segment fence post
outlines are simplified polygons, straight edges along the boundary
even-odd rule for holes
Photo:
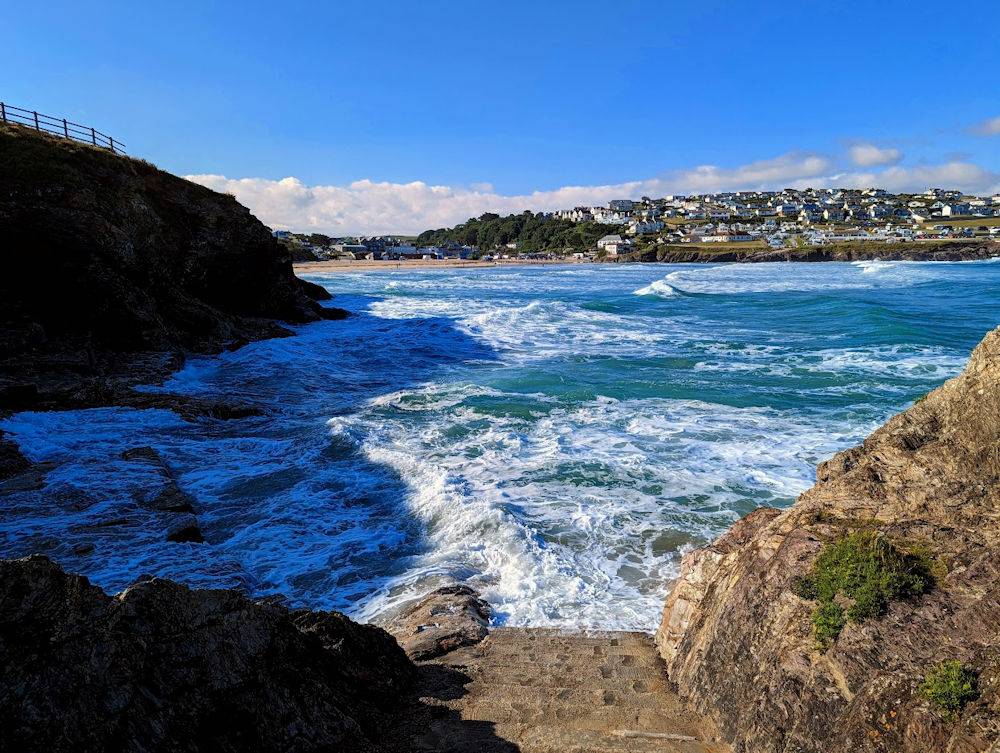
[[[97,146],[96,134],[95,130],[92,126],[91,130],[92,140],[93,145]]]
[[[114,142],[112,137],[109,137],[109,142],[110,148],[113,154],[115,153]]]
[[[5,106],[3,102],[0,102],[0,117],[5,124],[7,122],[6,117]]]
[[[37,112],[38,111],[33,111],[34,117],[34,121],[36,129],[36,131],[40,131],[39,120],[39,116]]]
[[[65,117],[63,120],[64,128],[64,136],[69,139],[67,119],[66,121]]]

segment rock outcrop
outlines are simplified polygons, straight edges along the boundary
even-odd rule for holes
[[[0,410],[109,404],[140,400],[127,388],[137,383],[155,381],[182,365],[184,352],[215,352],[253,340],[290,333],[275,320],[301,323],[343,314],[315,302],[329,296],[325,290],[295,278],[288,251],[276,242],[266,227],[234,199],[164,172],[147,163],[15,126],[0,126],[0,233],[4,248],[0,269]]]
[[[407,606],[384,622],[383,627],[395,637],[409,657],[415,660],[425,660],[440,656],[462,646],[472,645],[484,639],[488,634],[491,609],[475,590],[465,585],[458,584],[442,587]]]
[[[664,244],[606,259],[611,262],[717,263],[728,262],[751,263],[776,262],[847,262],[873,260],[946,261],[983,260],[1000,256],[1000,243],[986,239],[968,239],[889,244],[875,241],[835,243],[822,246],[774,249],[749,247],[732,249],[714,248],[713,244],[695,245],[691,244],[681,245]]]
[[[995,750],[1000,738],[1000,328],[988,334],[974,352],[964,372],[889,421],[859,446],[841,453],[818,467],[817,484],[786,510],[760,509],[743,519],[711,546],[688,554],[668,601],[657,637],[658,648],[681,694],[714,720],[738,751],[761,753],[881,751],[888,753]],[[810,619],[814,604],[796,595],[796,580],[808,572],[825,543],[856,530],[876,530],[902,550],[918,553],[932,563],[936,584],[922,596],[892,602],[883,616],[848,625],[825,651],[817,644]],[[943,713],[917,691],[928,669],[945,660],[960,661],[978,676],[978,697],[956,714]]]
[[[21,753],[80,753],[113,751],[384,751],[383,730],[396,721],[416,671],[392,637],[377,627],[357,624],[337,612],[292,612],[276,603],[254,603],[234,591],[194,590],[164,579],[143,579],[117,596],[109,596],[80,576],[68,575],[45,557],[0,561],[0,750]]]

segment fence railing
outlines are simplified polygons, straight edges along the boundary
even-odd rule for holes
[[[101,132],[92,127],[74,123],[65,119],[41,114],[36,111],[15,107],[0,101],[0,122],[33,128],[38,131],[44,132],[90,144],[94,146],[105,148],[117,154],[126,154],[124,144]]]

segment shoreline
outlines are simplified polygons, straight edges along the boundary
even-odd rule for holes
[[[560,260],[513,260],[491,261],[449,259],[439,260],[421,260],[404,261],[374,260],[328,260],[293,262],[294,273],[378,271],[408,271],[438,269],[484,268],[518,266],[556,266],[595,263],[593,261],[572,259]]]
[[[296,262],[292,266],[296,273],[310,273],[386,271],[423,271],[437,269],[491,268],[534,266],[563,266],[587,264],[712,263],[763,263],[786,262],[812,263],[868,261],[909,261],[926,262],[983,261],[1000,256],[1000,242],[979,240],[967,242],[950,241],[915,244],[835,244],[787,249],[742,248],[735,249],[666,245],[622,256],[604,259],[513,259],[493,261],[451,259],[394,261],[384,260],[327,260]]]

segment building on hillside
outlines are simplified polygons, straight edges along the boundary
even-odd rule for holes
[[[972,214],[971,206],[967,203],[956,203],[946,204],[941,207],[941,216],[966,216]]]
[[[598,208],[592,209],[593,221],[602,224],[625,224],[630,220],[626,212],[608,209]]]
[[[630,235],[640,235],[650,233],[658,232],[664,229],[665,225],[662,221],[656,220],[650,221],[634,221],[629,224],[625,232]]]
[[[333,258],[342,259],[365,259],[369,251],[365,245],[359,244],[335,244],[330,247],[330,251],[329,255]]]
[[[624,212],[631,211],[635,205],[634,201],[626,199],[609,200],[608,208],[614,211]]]
[[[753,240],[753,236],[743,231],[727,231],[706,235],[701,238],[701,242],[708,243],[748,242]]]

